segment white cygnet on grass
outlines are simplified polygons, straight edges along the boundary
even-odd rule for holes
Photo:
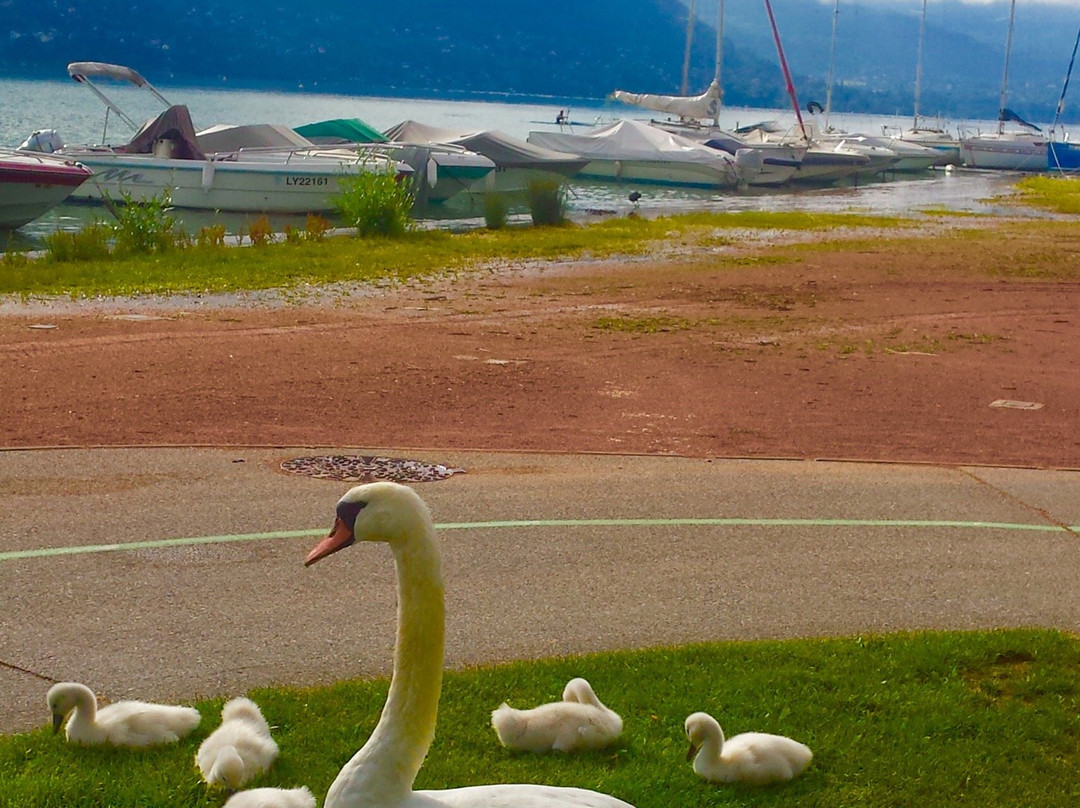
[[[52,715],[54,732],[58,732],[66,717],[71,714],[66,726],[66,736],[69,741],[86,745],[109,744],[117,746],[139,748],[174,742],[187,735],[200,723],[201,716],[196,708],[149,703],[140,701],[123,701],[98,708],[97,700],[92,690],[83,684],[72,682],[62,682],[51,687],[47,695],[47,702]]]
[[[622,731],[622,718],[601,702],[586,679],[576,678],[568,682],[563,692],[563,700],[524,710],[515,709],[504,703],[492,712],[491,722],[501,743],[509,749],[534,752],[583,750],[603,748],[616,740]]]
[[[752,785],[765,785],[793,780],[804,770],[812,759],[812,752],[806,745],[785,736],[753,732],[743,733],[726,740],[718,722],[706,712],[696,712],[686,719],[684,727],[691,745],[686,760],[693,760],[694,771],[706,780],[721,783],[741,782]]]
[[[236,791],[256,776],[266,771],[277,758],[279,750],[271,735],[269,726],[256,704],[248,698],[238,697],[226,703],[222,711],[222,724],[202,742],[195,756],[195,760],[204,780],[211,786],[219,786]]]

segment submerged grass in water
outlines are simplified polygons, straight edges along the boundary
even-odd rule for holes
[[[488,783],[527,782],[583,787],[613,794],[640,808],[711,806],[765,806],[809,808],[936,806],[1062,808],[1080,799],[1080,639],[1045,629],[983,632],[923,633],[837,639],[706,644],[527,662],[448,673],[444,683],[437,735],[415,787],[440,788]],[[225,795],[207,793],[193,765],[194,749],[218,725],[222,699],[200,703],[204,724],[178,745],[143,751],[75,747],[47,729],[0,739],[0,808],[175,807],[220,806]],[[251,787],[308,785],[320,800],[339,769],[365,741],[378,719],[387,689],[386,680],[345,682],[328,687],[258,689],[250,693],[270,722],[281,750],[279,761]],[[575,755],[511,753],[500,747],[489,723],[490,712],[504,700],[520,708],[554,700],[574,675],[588,678],[601,699],[624,717],[624,735],[608,750]],[[788,735],[806,743],[816,755],[807,772],[793,783],[769,788],[712,785],[696,778],[685,758],[684,717],[700,709],[715,715],[727,733],[762,731]]]

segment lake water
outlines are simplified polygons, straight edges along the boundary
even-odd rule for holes
[[[589,126],[623,117],[647,118],[649,113],[614,102],[584,99],[574,102],[508,98],[490,101],[463,101],[366,97],[295,92],[213,89],[154,84],[172,102],[188,105],[197,130],[216,124],[274,123],[295,126],[326,119],[359,117],[381,131],[408,119],[456,130],[496,129],[523,139],[533,130],[557,130],[554,117],[563,108],[575,124],[571,131],[584,132]],[[926,172],[913,178],[892,178],[853,186],[722,192],[654,187],[640,189],[644,195],[636,206],[643,214],[692,210],[799,210],[832,211],[854,210],[902,215],[926,207],[975,212],[988,210],[1001,203],[991,201],[1016,181],[1016,175],[960,170]],[[71,81],[1,80],[0,85],[0,145],[16,146],[36,129],[55,128],[66,143],[126,142],[133,133],[113,114],[104,133],[105,106],[88,88]],[[567,201],[572,218],[632,211],[626,185],[574,181]],[[65,204],[18,231],[13,245],[23,249],[39,245],[41,236],[58,229],[76,229],[106,214],[99,206]],[[147,92],[130,86],[102,85],[109,97],[137,123],[158,114],[163,106]],[[910,126],[910,117],[833,114],[829,121],[836,128],[878,134],[887,126],[894,131]],[[765,120],[795,125],[792,110],[725,108],[720,123],[728,129]],[[210,222],[222,222],[234,233],[246,225],[241,216],[179,211],[177,216],[189,233]],[[420,214],[434,226],[475,225],[477,213],[448,206]],[[942,122],[951,129],[990,131],[997,125],[991,121]],[[277,227],[289,222],[289,217],[271,217]]]

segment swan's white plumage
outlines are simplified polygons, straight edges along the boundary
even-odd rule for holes
[[[492,712],[491,722],[501,743],[509,749],[533,752],[561,751],[566,752],[585,749],[598,749],[610,745],[622,732],[622,718],[601,702],[587,680],[579,677],[569,681],[563,690],[563,700],[545,704],[529,709],[515,709],[504,703]]]
[[[626,802],[594,791],[527,784],[490,785],[435,791],[412,791],[412,786],[434,736],[442,672],[444,633],[444,600],[439,547],[428,508],[411,488],[393,483],[379,482],[352,488],[338,503],[334,530],[307,555],[308,565],[358,541],[385,541],[393,551],[398,581],[398,625],[393,676],[381,717],[366,744],[344,765],[327,793],[323,808],[562,808],[633,808]]]
[[[741,782],[753,785],[765,785],[792,780],[804,770],[812,759],[812,752],[806,745],[785,736],[753,732],[740,734],[726,740],[718,722],[707,713],[697,712],[686,718],[685,729],[691,744],[688,760],[693,755],[693,768],[698,775],[713,782]]]
[[[315,808],[316,802],[314,797],[308,788],[304,787],[290,789],[274,788],[258,788],[237,792],[226,801],[223,808]]]
[[[202,717],[196,708],[149,703],[140,701],[122,701],[99,708],[93,691],[81,683],[62,682],[51,687],[47,695],[47,702],[53,717],[54,730],[58,731],[66,716],[72,714],[66,725],[66,738],[72,742],[87,745],[107,744],[137,748],[175,742],[195,729]]]
[[[204,780],[210,785],[236,790],[270,767],[279,754],[278,746],[272,738],[269,726],[256,704],[248,698],[238,697],[226,703],[222,712],[222,724],[203,741],[195,755],[195,760]]]

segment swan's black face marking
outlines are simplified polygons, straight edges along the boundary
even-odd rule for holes
[[[355,532],[355,523],[360,511],[368,504],[365,502],[346,502],[342,501],[337,504],[336,511],[336,515],[348,528],[351,532]]]
[[[366,506],[366,502],[339,501],[336,507],[336,518],[328,536],[320,542],[309,553],[305,561],[305,566],[309,566],[317,561],[354,544],[356,540],[355,531],[355,524],[361,510]]]

